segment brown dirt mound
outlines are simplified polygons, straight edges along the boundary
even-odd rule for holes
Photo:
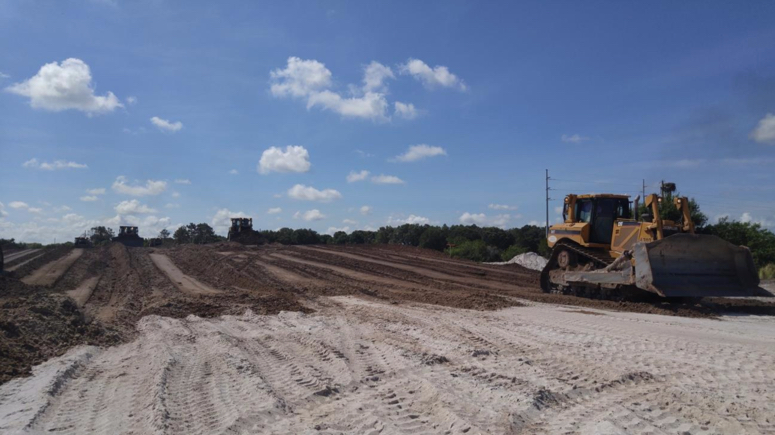
[[[44,265],[60,258],[70,252],[72,248],[68,246],[60,246],[52,249],[47,249],[47,252],[41,256],[27,263],[15,270],[9,273],[9,275],[15,278],[22,278]]]
[[[16,376],[29,374],[31,367],[53,357],[63,354],[71,347],[82,344],[103,345],[115,344],[121,340],[121,336],[116,332],[94,321],[79,310],[73,300],[65,296],[28,286],[12,278],[0,277],[0,385]]]

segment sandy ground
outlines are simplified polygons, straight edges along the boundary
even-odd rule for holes
[[[55,261],[53,261],[38,269],[33,273],[23,278],[22,280],[26,285],[47,286],[51,286],[74,264],[83,253],[83,249],[74,249],[65,256]]]
[[[0,387],[0,428],[1,432],[112,433],[379,433],[386,434],[451,433],[709,434],[772,433],[775,429],[775,318],[738,315],[717,320],[584,310],[540,303],[488,312],[415,304],[394,304],[351,297],[320,298],[316,314],[282,312],[274,316],[242,315],[209,319],[148,316],[138,322],[139,337],[130,343],[105,349],[82,346],[37,367],[33,377],[14,380]]]
[[[176,266],[171,261],[167,256],[162,254],[153,253],[149,255],[153,262],[170,280],[179,290],[185,293],[196,294],[217,294],[218,290],[200,282],[196,279],[185,274]]]

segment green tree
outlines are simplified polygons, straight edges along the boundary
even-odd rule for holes
[[[731,221],[726,218],[721,218],[716,225],[710,225],[704,228],[704,233],[715,235],[735,245],[747,246],[751,251],[754,262],[757,267],[763,267],[770,263],[775,263],[775,234],[764,228],[759,223]]]
[[[170,235],[170,231],[165,228],[166,229],[162,229],[159,233],[159,238],[163,239],[164,240],[169,239],[171,234]]]
[[[110,228],[103,226],[96,226],[85,232],[83,236],[88,237],[95,246],[110,243],[115,235],[114,231]]]
[[[339,245],[343,245],[347,243],[348,237],[346,232],[342,231],[338,231],[333,234],[333,243]]]
[[[188,226],[180,226],[173,235],[173,239],[179,244],[186,244],[192,242],[192,236],[189,232]]]
[[[439,251],[444,251],[447,244],[447,236],[445,231],[441,228],[434,226],[433,227],[429,227],[424,230],[420,237],[418,246],[422,248],[431,249]]]

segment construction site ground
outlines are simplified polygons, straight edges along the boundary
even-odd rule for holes
[[[545,294],[538,289],[538,273],[515,265],[485,265],[449,258],[439,252],[399,246],[244,246],[232,243],[166,248],[128,248],[116,243],[93,249],[58,248],[31,251],[12,256],[14,270],[0,280],[0,433],[369,433],[394,434],[437,433],[724,434],[775,433],[775,304],[765,299],[714,299],[677,303],[655,300],[615,302]]]

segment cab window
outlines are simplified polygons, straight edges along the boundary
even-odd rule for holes
[[[582,200],[577,203],[577,222],[582,222],[587,223],[591,222],[592,216],[593,206],[593,202],[590,200]]]

